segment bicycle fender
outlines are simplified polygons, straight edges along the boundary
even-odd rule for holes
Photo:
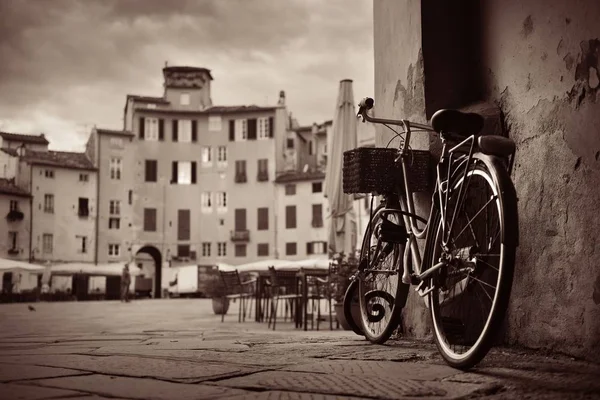
[[[501,206],[502,214],[500,219],[503,229],[503,234],[501,238],[502,244],[513,247],[518,247],[519,243],[518,211],[516,191],[513,183],[506,169],[505,163],[502,158],[497,156],[484,154],[479,152],[473,154],[473,158],[478,159],[483,162],[492,174],[492,179],[503,195],[499,198]],[[514,221],[506,217],[506,215],[516,215],[517,217]],[[505,212],[507,210],[510,212]]]

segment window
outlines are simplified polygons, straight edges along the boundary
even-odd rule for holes
[[[243,141],[247,140],[247,120],[245,119],[237,119],[239,120],[235,120],[235,136],[236,141]]]
[[[120,201],[118,200],[110,200],[109,205],[109,214],[112,215],[120,215]]]
[[[179,257],[183,257],[187,258],[190,257],[190,245],[188,244],[182,244],[177,246],[177,256]]]
[[[210,146],[203,146],[201,150],[201,156],[202,166],[205,167],[212,165],[212,150]]]
[[[79,253],[83,253],[83,254],[87,253],[87,237],[83,236],[76,236],[77,239],[80,240],[80,244]]]
[[[10,200],[9,206],[9,210],[12,211],[17,211],[19,209],[18,205],[18,201],[16,200]]]
[[[187,143],[192,141],[192,121],[190,120],[180,120],[178,121],[179,127],[178,125],[177,141]]]
[[[159,141],[159,121],[157,118],[147,117],[144,120],[143,124],[141,124],[140,129],[143,129],[143,138],[147,141]]]
[[[205,257],[210,257],[211,255],[211,243],[209,242],[203,242],[202,245],[202,256]]]
[[[201,193],[201,208],[202,212],[206,213],[212,211],[212,196],[211,192],[205,192]]]
[[[235,182],[238,183],[243,183],[247,182],[246,169],[246,161],[244,160],[237,160],[235,166],[236,166],[235,171]]]
[[[286,228],[288,229],[292,229],[296,228],[297,224],[296,223],[296,206],[286,206]]]
[[[88,198],[81,198],[81,196],[78,200],[78,216],[81,217],[88,217],[89,215],[89,202]]]
[[[289,242],[287,243],[286,244],[286,255],[296,255],[297,253],[297,243],[293,242]]]
[[[122,148],[124,147],[124,143],[122,138],[120,138],[112,137],[111,139],[110,137],[109,146],[112,148]]]
[[[88,182],[89,180],[89,175],[87,174],[82,173],[80,174],[79,175],[79,181],[82,182]]]
[[[109,244],[108,247],[108,255],[112,257],[118,257],[120,254],[120,245],[118,244]]]
[[[117,230],[120,229],[120,218],[114,217],[110,217],[109,220],[109,229],[113,230]]]
[[[43,243],[42,249],[44,254],[52,254],[53,252],[53,234],[43,234],[42,240],[43,238],[42,245]]]
[[[268,256],[269,254],[269,244],[267,243],[259,243],[257,246],[257,255],[260,256]]]
[[[236,244],[235,247],[235,257],[246,257],[246,244]]]
[[[122,169],[122,163],[121,158],[114,157],[110,159],[109,169],[110,167],[110,178],[114,180],[119,180],[121,179]]]
[[[234,214],[234,227],[235,231],[243,231],[247,230],[246,217],[246,209],[235,209]]]
[[[258,171],[257,180],[260,181],[267,181],[269,180],[268,173],[268,159],[259,159],[258,162]]]
[[[314,144],[312,140],[311,139],[308,143],[308,153],[309,155],[313,155],[314,153]]]
[[[157,160],[145,160],[145,181],[148,182],[157,182]]]
[[[227,255],[227,243],[225,242],[218,242],[217,245],[217,254],[219,257],[223,257]]]
[[[327,250],[327,245],[326,247],[327,242],[320,241],[317,241],[313,242],[307,242],[307,250],[306,248],[307,255],[320,254],[325,254]]]
[[[190,240],[191,236],[191,211],[188,209],[178,209],[177,226],[177,239],[180,241],[186,241]]]
[[[269,137],[269,118],[265,117],[266,118],[259,118],[258,121],[258,138],[259,140],[264,139],[268,139]]]
[[[312,207],[312,227],[317,228],[323,227],[322,208],[322,204],[313,204]]]
[[[208,121],[208,130],[211,131],[221,131],[222,129],[222,121],[221,116],[209,116]]]
[[[172,183],[179,184],[196,184],[196,161],[173,161],[172,166]]]
[[[318,193],[322,192],[322,182],[313,182],[312,185],[312,192],[314,193]]]
[[[258,215],[257,219],[258,223],[257,229],[260,230],[268,230],[269,228],[269,212],[268,214],[269,209],[265,207],[266,208],[258,208]]]
[[[227,211],[227,193],[225,192],[217,192],[217,212],[220,213],[226,213]]]
[[[217,156],[217,161],[219,166],[226,166],[227,164],[227,147],[225,146],[220,146],[218,147]]]
[[[46,169],[44,172],[45,177],[48,178],[54,178],[54,171],[52,170]]]
[[[128,192],[128,204],[131,205],[132,205],[133,199],[133,192],[134,191],[130,190]]]
[[[53,213],[54,211],[54,195],[52,194],[45,194],[44,197],[44,212],[49,213]]]
[[[294,149],[294,139],[290,138],[288,138],[286,142],[286,148],[289,149]]]
[[[181,93],[180,96],[180,105],[184,105],[185,106],[190,105],[190,94],[188,93]]]
[[[9,250],[13,250],[13,251],[17,250],[18,238],[18,233],[14,231],[10,231],[9,234],[9,242],[10,246]]]
[[[156,232],[157,228],[157,210],[153,208],[144,208],[144,218],[143,225],[144,231],[149,232]]]
[[[285,195],[295,195],[296,193],[296,185],[294,184],[286,184],[285,187]]]

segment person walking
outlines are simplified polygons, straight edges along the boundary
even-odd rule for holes
[[[128,264],[125,264],[125,265],[122,272],[121,281],[121,301],[124,302],[129,302],[129,289],[131,282],[131,276],[129,270]]]

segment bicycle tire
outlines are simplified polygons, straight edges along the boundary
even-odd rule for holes
[[[440,291],[436,289],[428,295],[429,307],[435,342],[439,352],[449,366],[466,371],[478,364],[487,354],[492,347],[506,315],[513,280],[516,249],[518,242],[518,217],[516,191],[507,171],[495,158],[476,153],[471,163],[466,166],[468,178],[479,175],[491,188],[497,196],[496,209],[498,213],[499,261],[497,284],[491,303],[489,314],[483,323],[482,329],[475,339],[462,339],[466,342],[475,342],[468,351],[460,355],[451,349],[452,341],[461,342],[451,336],[457,332],[464,331],[466,336],[469,329],[475,329],[472,325],[460,325],[460,319],[447,316],[445,322],[440,309]],[[435,215],[432,227],[436,230],[427,246],[433,246],[426,266],[430,267],[437,262],[434,256],[434,250],[437,246],[441,228],[441,217],[439,210]],[[448,303],[451,307],[456,298],[460,300],[469,293],[468,285],[480,279],[483,275],[476,278],[474,271],[472,275],[468,274],[460,293],[453,299],[451,294]],[[456,185],[463,176],[458,173],[449,187]],[[495,241],[488,246],[490,250]],[[466,219],[470,217],[465,211]],[[470,219],[472,223],[477,216]],[[442,297],[442,303],[447,300]],[[479,284],[485,292],[484,286]],[[486,234],[488,229],[486,222]]]
[[[371,343],[378,344],[383,344],[389,339],[398,326],[400,321],[404,300],[407,294],[409,285],[403,284],[401,280],[401,269],[397,269],[396,273],[397,279],[396,284],[396,288],[393,294],[379,290],[366,291],[365,275],[359,275],[358,282],[358,291],[361,313],[361,326],[363,334]],[[379,321],[384,318],[386,313],[380,303],[378,308],[371,305],[369,310],[369,303],[372,298],[383,298],[389,303],[393,303],[387,324],[383,328],[381,332],[377,333],[373,332],[369,326],[369,322],[379,322],[368,320],[379,318]],[[360,261],[362,263],[369,259],[368,251],[371,247],[371,235],[377,231],[376,227],[381,217],[377,216],[369,222],[363,241],[361,248]],[[402,261],[404,245],[393,245],[393,257],[398,262]],[[384,206],[380,204],[375,211],[375,215]],[[398,221],[403,222],[402,218],[398,216]],[[402,306],[398,305],[401,303],[398,299],[402,299]],[[378,311],[376,316],[373,311]]]
[[[360,336],[365,336],[361,326],[355,321],[353,316],[352,311],[353,304],[358,297],[358,280],[353,280],[348,287],[346,291],[344,296],[343,307],[344,316],[348,324],[353,332]]]

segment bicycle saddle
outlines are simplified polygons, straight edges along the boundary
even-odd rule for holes
[[[465,136],[476,135],[483,129],[484,123],[484,119],[481,115],[474,113],[466,113],[452,109],[440,109],[432,117],[431,122],[432,128],[439,133],[443,132],[459,134]]]

